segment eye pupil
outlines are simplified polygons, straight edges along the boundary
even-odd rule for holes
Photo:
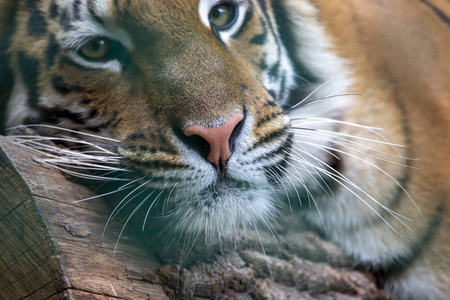
[[[104,41],[102,39],[101,41],[97,41],[92,43],[92,47],[91,45],[92,50],[96,51],[100,51],[99,50],[102,45],[104,45]]]
[[[213,12],[213,16],[214,18],[218,18],[220,16],[220,12],[219,9],[215,9]]]

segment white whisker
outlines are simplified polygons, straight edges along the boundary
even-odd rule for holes
[[[164,190],[162,191],[161,191],[153,201],[148,209],[143,222],[142,231],[144,231],[147,219],[151,209],[153,206],[157,201],[162,194],[163,194]],[[145,202],[154,192],[151,193],[151,194],[144,199]]]
[[[330,139],[319,137],[319,136],[301,132],[295,132],[295,134],[317,139],[318,138],[322,140],[328,141],[337,145],[348,148],[354,151],[374,158],[378,160],[387,162],[391,164],[413,169],[419,169],[412,166],[386,159],[357,149],[345,143],[337,142],[336,139]],[[328,149],[330,149],[333,151],[337,149],[331,147],[325,148],[324,145],[319,144],[311,142],[301,140],[297,140],[297,143],[299,143],[311,146],[318,148],[327,153],[338,159],[341,159],[333,153]],[[381,154],[394,157],[404,159],[401,157],[380,151],[359,143],[354,143],[357,145]],[[350,139],[348,143],[351,143]]]
[[[54,129],[73,133],[80,135],[82,135],[96,138],[111,141],[118,143],[121,143],[121,141],[116,139],[108,138],[103,136],[91,134],[79,131],[69,129],[61,127],[49,125],[39,124],[30,124],[26,125],[22,125],[9,128],[5,129],[8,131],[11,131],[15,129],[18,129],[22,127],[38,127]]]
[[[118,245],[118,244],[125,229],[128,223],[133,216],[145,203],[147,199],[147,197],[144,201],[140,202],[137,206],[128,217],[123,226],[119,234],[114,248],[113,255],[115,255]]]
[[[343,76],[341,75],[337,76],[336,76],[326,81],[320,85],[309,94],[300,101],[298,102],[294,105],[287,109],[282,112],[285,113],[286,113],[295,109],[300,106],[311,97],[318,91],[331,82]]]
[[[272,166],[271,166],[267,169],[276,179],[277,177],[277,181],[275,182],[279,182],[279,183],[284,190],[285,192],[290,209],[292,212],[292,208],[290,199],[288,190],[284,184],[281,176],[277,174],[276,173],[272,168],[274,167]]]
[[[125,203],[125,204],[123,207],[122,205],[130,196],[143,187],[148,184],[151,180],[148,180],[140,185],[134,189],[121,200],[116,206],[110,214],[110,215],[104,227],[103,231],[102,236],[104,236],[106,229],[111,220],[113,219],[116,214],[116,212],[120,211],[121,209],[129,203],[129,201]]]
[[[325,185],[327,187],[328,191],[322,186],[311,172],[311,170],[310,170],[303,165],[302,166],[304,171],[305,171],[311,175],[311,177],[325,193],[325,194],[330,197],[334,194],[333,193],[331,189],[328,185],[323,179],[317,171],[318,170],[312,169],[312,170],[321,180]],[[294,169],[298,172],[297,168],[291,163],[287,160],[285,161]],[[297,156],[298,154],[302,160],[306,161],[306,160],[302,155],[297,152],[296,151]],[[304,182],[300,182],[305,189],[306,190],[308,190],[305,182],[303,181]],[[291,154],[285,150],[283,150],[284,153],[290,156]],[[302,147],[303,151],[307,151],[307,150]],[[293,146],[293,148],[297,148],[299,146]],[[297,160],[298,163],[301,160]],[[315,157],[311,155],[311,157],[313,157],[314,158]]]
[[[335,132],[324,130],[319,129],[315,129],[312,131],[322,133],[326,133],[333,136],[341,136],[348,137],[356,139],[374,143],[383,144],[396,147],[404,147],[403,145],[390,143],[390,142],[381,141],[363,137],[351,135],[343,133]],[[302,130],[306,128],[297,127],[293,126],[292,129],[294,130],[299,129],[297,130]]]
[[[133,184],[138,181],[143,179],[144,178],[140,178],[135,180],[134,180],[125,184],[117,189],[113,191],[98,195],[82,199],[71,202],[72,203],[77,203],[86,201],[94,199],[99,198],[116,193],[129,189],[133,187],[132,184]]]
[[[359,199],[367,206],[373,211],[392,229],[401,236],[398,231],[393,228],[377,211],[358,195],[344,184],[340,181],[335,178],[343,180],[362,193],[381,207],[396,219],[407,228],[411,230],[409,226],[408,226],[401,220],[397,216],[401,217],[409,221],[412,220],[393,211],[382,204],[377,200],[365,191],[359,187],[355,184],[349,179],[341,173],[334,169],[326,163],[321,162],[328,167],[332,171],[329,171],[311,164],[311,167],[315,168],[329,177],[333,179],[338,183],[345,188]],[[312,155],[307,152],[304,153],[307,155]]]
[[[352,154],[338,149],[325,146],[322,146],[326,149],[327,149],[344,154],[366,163],[371,166],[378,170],[384,174],[388,177],[394,182],[395,182],[398,187],[403,191],[415,206],[418,211],[422,214],[419,208],[415,202],[406,190],[395,178],[385,171],[373,163],[369,161]]]

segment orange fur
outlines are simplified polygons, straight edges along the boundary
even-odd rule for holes
[[[406,231],[402,241],[406,244],[413,244],[415,239],[430,222],[440,218],[442,223],[432,231],[431,241],[409,268],[390,275],[388,280],[401,281],[413,277],[420,278],[424,268],[437,275],[428,282],[430,290],[437,286],[444,295],[450,295],[450,158],[450,57],[450,24],[444,22],[431,8],[420,1],[391,1],[387,0],[367,1],[354,0],[344,1],[316,0],[316,2],[327,30],[334,40],[334,50],[348,60],[355,71],[355,76],[358,83],[352,89],[357,92],[366,91],[364,97],[360,99],[346,120],[385,128],[383,133],[391,141],[403,141],[408,148],[409,157],[419,159],[410,163],[420,170],[410,170],[410,183],[407,190],[420,209],[421,215],[404,193],[397,207],[391,207],[395,211],[412,219],[412,232]],[[450,17],[450,4],[446,1],[431,1]],[[379,242],[387,243],[400,237],[386,233],[387,239]],[[376,185],[375,189],[384,188]],[[408,134],[407,141],[404,134]]]

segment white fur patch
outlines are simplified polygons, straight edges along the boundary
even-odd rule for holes
[[[107,21],[111,19],[111,15],[112,15],[110,6],[112,5],[110,1],[111,0],[97,0],[93,1],[93,3],[94,6],[93,9],[97,16],[98,15],[102,20],[106,20]]]
[[[114,72],[119,72],[122,70],[122,66],[120,62],[116,59],[105,62],[97,62],[87,61],[82,58],[77,54],[75,52],[71,52],[70,55],[73,60],[77,63],[86,67],[92,68],[96,68],[100,69],[100,68],[104,69],[108,69]]]
[[[209,15],[209,13],[211,9],[217,2],[217,0],[200,0],[199,5],[199,15],[202,22],[206,27],[210,28]]]
[[[29,108],[28,101],[28,92],[21,79],[20,76],[16,76],[15,80],[15,84],[9,99],[14,99],[14,101],[8,101],[7,112],[8,112],[7,116],[6,127],[12,127],[17,126],[23,124],[27,117],[36,117],[39,115],[33,112],[33,110]]]

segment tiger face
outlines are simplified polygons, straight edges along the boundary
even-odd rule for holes
[[[138,195],[142,199],[132,214],[139,209],[151,209],[157,201],[171,207],[164,216],[174,231],[197,237],[202,234],[207,241],[232,236],[238,228],[255,228],[259,223],[266,227],[277,216],[278,206],[298,203],[306,208],[298,214],[354,257],[356,263],[383,274],[388,292],[393,298],[442,299],[448,294],[449,270],[440,260],[449,257],[448,216],[448,159],[443,150],[448,148],[443,128],[449,128],[444,99],[448,99],[448,54],[450,50],[445,14],[431,1],[387,1],[275,0],[132,0],[0,0],[0,111],[3,115],[0,129],[26,124],[48,138],[59,138],[65,149],[64,164],[75,162],[81,168],[122,171],[129,182],[121,188],[134,188],[120,204],[125,205]],[[91,150],[76,151],[69,147],[76,141]],[[424,128],[444,138],[436,140]],[[113,162],[121,168],[108,168]]]
[[[115,139],[120,143],[115,150],[129,168],[139,173],[146,188],[166,191],[175,190],[173,218],[182,230],[192,234],[207,230],[207,236],[227,235],[240,226],[253,227],[258,222],[274,217],[281,175],[285,169],[294,134],[289,129],[289,115],[282,110],[296,104],[305,96],[336,74],[313,74],[305,68],[300,75],[296,68],[299,63],[291,58],[277,24],[275,9],[269,1],[218,1],[214,0],[190,1],[101,1],[18,1],[16,9],[26,22],[15,20],[15,34],[9,37],[8,54],[11,58],[11,71],[14,75],[14,86],[10,92],[6,117],[8,127],[24,124],[49,124]],[[331,93],[328,85],[314,97]],[[331,109],[319,108],[318,117]],[[330,65],[337,64],[329,57]]]

